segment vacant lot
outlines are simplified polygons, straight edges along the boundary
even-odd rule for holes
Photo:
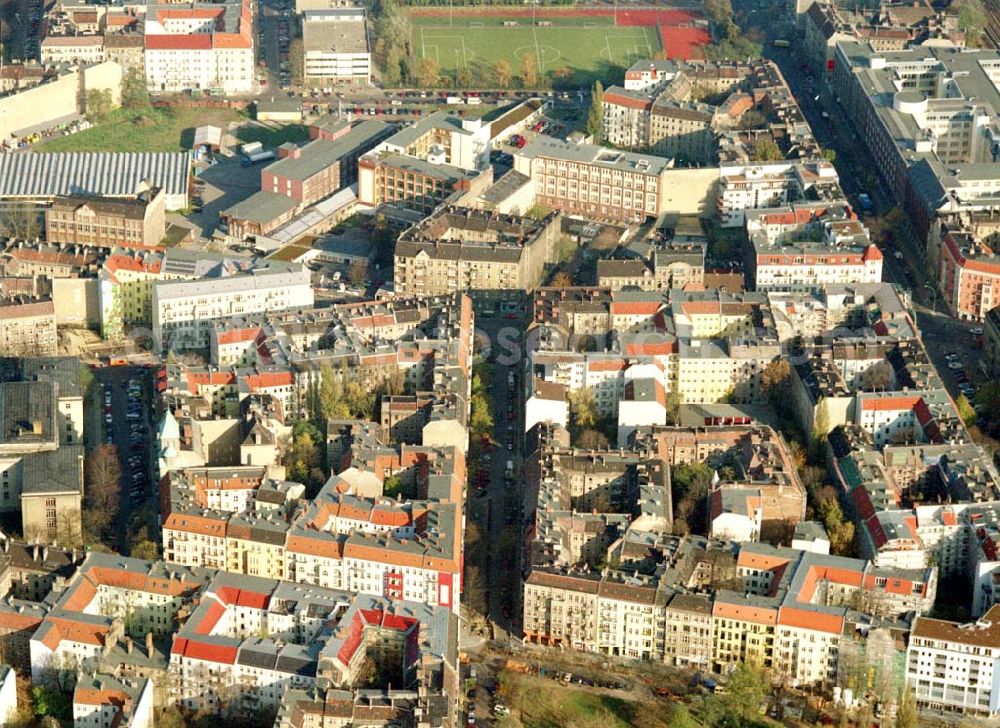
[[[576,19],[577,25],[564,24],[565,20],[550,27],[538,27],[522,20],[518,26],[498,27],[492,19],[487,25],[474,19],[464,18],[452,25],[445,24],[433,25],[423,22],[413,27],[414,51],[418,58],[434,58],[444,74],[453,74],[461,69],[469,71],[475,77],[489,79],[497,62],[503,60],[509,63],[514,75],[518,73],[525,55],[531,57],[540,77],[571,71],[575,83],[588,83],[597,78],[608,78],[614,69],[626,68],[638,60],[651,57],[661,49],[656,27],[616,27],[601,21],[585,25]]]
[[[499,724],[505,728],[520,726],[527,728],[561,728],[568,725],[583,728],[668,728],[666,705],[661,701],[639,703],[631,699],[630,694],[619,697],[596,691],[581,689],[565,686],[550,679],[507,673],[506,678],[514,681],[514,689],[508,703],[513,713]]]
[[[254,142],[261,142],[265,148],[273,148],[288,142],[301,143],[309,140],[308,128],[301,124],[274,125],[251,122],[241,126],[235,131],[235,135],[241,143]]]
[[[140,110],[120,109],[111,113],[106,120],[83,132],[50,140],[35,146],[35,151],[48,152],[93,152],[110,151],[133,152],[167,152],[190,150],[193,143],[194,131],[197,126],[214,125],[226,131],[231,122],[244,122],[233,132],[240,142],[260,141],[265,147],[272,148],[289,141],[298,143],[308,140],[308,129],[302,124],[278,125],[262,124],[250,119],[243,112],[227,109],[175,108],[147,108]]]
[[[191,149],[195,127],[203,125],[214,125],[225,129],[230,122],[245,118],[237,111],[226,109],[178,108],[146,108],[141,110],[120,109],[111,113],[106,120],[83,132],[50,140],[35,146],[35,151],[48,152],[171,152]]]

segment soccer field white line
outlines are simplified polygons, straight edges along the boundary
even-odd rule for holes
[[[533,27],[532,29],[536,55],[537,65],[537,74],[544,74],[544,66],[542,60],[537,37],[537,28]]]
[[[624,57],[626,63],[646,57],[651,57],[653,52],[649,37],[644,29],[609,28],[604,34],[606,43],[599,53],[611,63],[615,62],[616,52]],[[451,32],[427,32],[426,28],[421,28],[420,36],[421,58],[431,57],[441,63],[441,50],[452,49],[457,68],[463,65],[468,71],[470,61],[482,56],[473,45],[471,49],[463,34]],[[556,41],[552,44],[540,42],[538,29],[532,27],[532,44],[515,49],[528,52],[533,48],[536,58],[539,74],[543,74],[546,68],[564,56],[559,47],[567,44],[557,42],[561,28],[541,28],[542,41],[548,34]],[[513,53],[513,61],[517,62],[519,57],[518,53]],[[554,53],[554,57],[549,57],[550,52]],[[492,57],[487,53],[484,58]],[[647,49],[644,54],[642,48]],[[550,34],[546,31],[555,31]]]

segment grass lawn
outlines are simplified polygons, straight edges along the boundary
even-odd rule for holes
[[[110,114],[107,120],[85,131],[53,139],[35,146],[35,151],[46,152],[170,152],[190,149],[195,127],[205,125],[213,125],[225,128],[230,122],[244,118],[238,111],[226,109],[180,108],[163,109],[159,108],[147,108],[140,111],[120,109]]]
[[[662,702],[639,703],[616,697],[567,687],[545,678],[520,675],[521,686],[520,699],[520,717],[516,705],[512,705],[512,715],[500,723],[505,728],[512,728],[519,725],[525,728],[561,728],[567,726],[581,726],[607,728],[668,728],[666,708]]]
[[[252,122],[243,125],[236,130],[235,134],[241,143],[256,142],[261,142],[265,148],[273,148],[287,142],[301,143],[309,140],[308,128],[301,124],[278,125],[274,126]]]
[[[285,246],[268,256],[268,259],[286,262],[290,262],[309,251],[311,247],[300,245],[293,244]]]
[[[171,224],[167,226],[164,238],[160,243],[165,247],[172,247],[177,245],[190,236],[192,232],[190,228],[180,225]]]
[[[522,27],[533,27],[532,18],[526,14],[520,17],[497,7],[495,12],[490,12],[494,8],[483,8],[489,12],[478,14],[474,11],[479,9],[466,7],[453,12],[451,24],[447,14],[423,14],[419,12],[410,12],[411,25],[415,27],[424,26],[445,26],[451,28],[503,27],[504,22],[515,20]],[[561,27],[615,27],[615,21],[612,15],[600,16],[596,15],[583,17],[577,14],[547,14],[543,12],[537,15],[537,20]]]
[[[519,72],[522,56],[533,56],[539,74],[551,75],[563,69],[572,70],[574,83],[589,83],[598,78],[609,79],[638,60],[651,57],[661,48],[656,27],[616,27],[604,25],[583,26],[577,18],[575,26],[533,27],[529,25],[506,27],[469,25],[476,22],[464,18],[453,26],[420,24],[413,29],[413,47],[418,61],[425,57],[436,58],[443,74],[453,74],[460,68],[468,69],[476,77],[488,80],[493,77],[493,67],[500,60],[507,60],[515,76]]]

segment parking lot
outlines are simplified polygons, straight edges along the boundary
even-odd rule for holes
[[[128,548],[126,526],[132,513],[155,499],[151,476],[154,454],[150,451],[152,412],[152,394],[151,369],[121,366],[95,370],[95,378],[100,382],[104,443],[117,446],[122,469],[120,501],[117,532],[119,540],[118,547],[123,550]]]
[[[206,239],[211,239],[219,224],[219,213],[247,198],[259,190],[259,177],[248,173],[241,165],[238,159],[217,155],[213,164],[200,166],[200,174],[194,178],[191,199],[191,212],[181,220],[173,221],[195,228],[195,233]]]

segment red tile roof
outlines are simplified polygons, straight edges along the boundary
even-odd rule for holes
[[[146,50],[212,50],[212,35],[205,33],[184,34],[145,35]]]

